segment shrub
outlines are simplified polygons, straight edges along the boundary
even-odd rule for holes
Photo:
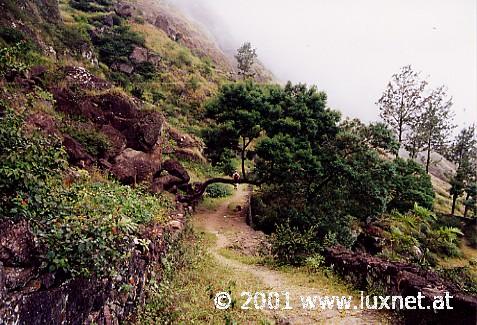
[[[64,26],[61,32],[61,39],[67,48],[76,52],[85,46],[91,44],[91,40],[85,31],[77,27],[73,26]]]
[[[57,138],[50,137],[46,138],[35,134],[27,135],[21,129],[23,118],[8,108],[0,120],[0,216],[15,218],[24,217],[35,218],[44,211],[40,207],[44,205],[48,206],[52,199],[47,197],[47,201],[43,202],[43,194],[48,191],[48,185],[52,175],[60,173],[66,166],[66,154]]]
[[[10,77],[19,73],[23,72],[29,68],[28,55],[29,49],[26,43],[20,42],[13,46],[0,49],[0,77]]]
[[[185,67],[191,66],[192,64],[192,57],[189,51],[185,49],[180,49],[176,57],[173,58],[173,63],[180,68]]]
[[[232,194],[231,186],[229,185],[222,184],[218,183],[214,183],[207,187],[206,194],[208,197],[215,198],[221,198],[229,196]]]
[[[141,76],[146,80],[151,80],[155,78],[156,74],[156,69],[153,63],[149,62],[145,62],[138,64],[135,68],[135,72]]]
[[[461,290],[470,294],[477,294],[477,283],[475,282],[475,278],[472,273],[469,267],[457,267],[453,268],[443,269],[439,270],[439,272],[442,277],[450,280],[460,288]]]
[[[14,28],[7,27],[1,26],[0,29],[0,37],[5,43],[9,45],[16,44],[24,40],[24,36],[22,32]]]
[[[294,265],[301,265],[305,261],[307,257],[312,255],[320,250],[320,246],[317,244],[316,237],[316,229],[313,227],[301,232],[296,227],[292,227],[288,222],[277,227],[276,233],[273,234],[271,242],[272,246],[272,252],[279,262]]]
[[[75,184],[70,188],[62,192],[63,199],[70,198],[71,205],[58,216],[54,217],[48,222],[51,226],[41,229],[38,233],[40,240],[48,247],[45,257],[45,261],[49,267],[50,271],[60,269],[71,275],[111,275],[121,262],[127,258],[126,254],[132,247],[137,246],[142,249],[148,249],[148,241],[139,237],[138,225],[154,221],[160,221],[164,214],[164,203],[152,196],[132,188],[114,183],[93,183],[89,180]]]
[[[111,65],[116,62],[126,62],[129,60],[129,56],[132,52],[135,46],[145,46],[145,41],[143,36],[135,32],[130,30],[129,26],[116,26],[109,32],[107,32],[97,39],[94,42],[98,49],[101,61],[102,61],[108,65]]]

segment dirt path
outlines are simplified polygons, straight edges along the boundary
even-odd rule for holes
[[[281,292],[286,291],[290,293],[292,310],[265,311],[280,324],[381,324],[386,323],[386,317],[380,313],[360,310],[339,311],[335,309],[329,310],[304,310],[301,306],[300,295],[333,295],[333,292],[326,292],[322,289],[315,287],[292,284],[288,275],[264,266],[246,264],[234,259],[228,258],[218,252],[222,249],[239,245],[245,252],[251,248],[246,246],[255,242],[261,238],[261,233],[255,231],[246,224],[245,219],[241,214],[232,210],[237,205],[243,206],[247,193],[244,185],[229,199],[212,211],[204,209],[199,209],[194,221],[196,226],[217,236],[216,245],[210,248],[210,252],[218,262],[242,276],[247,275],[257,278],[259,282],[263,284],[263,291]]]

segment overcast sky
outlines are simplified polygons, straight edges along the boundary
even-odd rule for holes
[[[238,47],[243,41],[251,41],[258,51],[259,57],[280,81],[304,82],[315,85],[328,93],[330,107],[340,110],[344,115],[370,121],[378,119],[378,110],[375,104],[393,73],[398,72],[401,66],[410,64],[424,76],[428,76],[432,86],[447,85],[453,98],[457,124],[467,125],[477,120],[477,0],[258,0],[172,0],[198,19],[208,24],[211,31],[224,47]]]

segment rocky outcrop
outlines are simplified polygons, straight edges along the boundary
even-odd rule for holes
[[[136,46],[133,50],[129,57],[132,62],[136,64],[141,64],[147,62],[152,64],[156,66],[160,63],[161,59],[161,57],[153,52],[149,50],[146,48]]]
[[[445,296],[445,292],[449,292],[453,297],[450,303],[453,309],[439,310],[427,309],[401,310],[407,324],[475,324],[477,320],[477,297],[469,295],[461,291],[452,283],[443,279],[433,272],[428,270],[424,270],[409,264],[388,261],[362,253],[350,251],[340,246],[326,249],[324,253],[326,265],[332,265],[334,271],[338,273],[355,286],[363,290],[378,288],[385,291],[385,295],[412,296],[416,297],[420,291],[425,297],[422,306],[432,306],[433,296]]]
[[[177,212],[171,215],[171,221],[165,225],[154,224],[143,230],[144,237],[150,240],[149,250],[145,251],[135,247],[131,247],[130,258],[124,266],[121,275],[113,278],[79,278],[66,280],[53,273],[46,273],[38,274],[28,267],[6,267],[0,261],[0,324],[53,324],[117,324],[121,323],[134,313],[136,306],[145,300],[145,285],[151,278],[160,283],[160,267],[161,257],[168,252],[172,242],[164,240],[167,236],[173,240],[179,238],[185,223],[184,210],[179,206]],[[5,230],[21,238],[28,234],[23,222],[18,225],[11,224],[8,228],[0,227],[0,241],[3,237]],[[23,245],[22,251],[29,251]],[[129,290],[122,290],[126,284]]]
[[[112,166],[111,171],[114,176],[124,184],[129,184],[127,185],[135,184],[146,181],[152,182],[153,176],[160,168],[160,161],[156,161],[148,154],[128,148],[115,158],[115,164]]]
[[[0,223],[0,262],[5,266],[33,266],[39,264],[35,257],[37,254],[37,249],[35,244],[33,235],[30,230],[29,225],[26,221],[21,221],[16,223],[12,221],[4,221]]]
[[[51,89],[57,104],[57,110],[73,117],[80,117],[92,122],[103,133],[107,136],[112,144],[112,148],[108,152],[108,159],[112,159],[127,147],[132,149],[149,153],[155,150],[156,145],[160,142],[164,122],[164,118],[159,112],[141,110],[140,103],[122,94],[111,91],[110,84],[103,80],[90,75],[87,71],[81,68],[69,68],[65,71],[68,87]],[[95,89],[104,90],[105,93],[97,95],[85,95],[77,91],[78,87],[82,89]],[[77,153],[77,149],[70,152]],[[74,157],[76,161],[84,158],[78,159]]]

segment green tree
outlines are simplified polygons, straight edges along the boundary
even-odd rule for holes
[[[417,134],[421,137],[425,143],[425,150],[427,154],[426,163],[426,172],[429,172],[429,168],[431,161],[431,151],[441,151],[447,142],[451,131],[454,127],[452,123],[453,114],[451,110],[452,103],[452,99],[448,97],[445,86],[441,86],[431,92],[429,96],[426,97],[423,107],[423,111],[419,118],[419,123],[416,129]]]
[[[467,186],[465,190],[466,194],[466,199],[464,202],[465,209],[464,212],[464,217],[467,217],[468,213],[469,210],[473,211],[473,214],[475,218],[477,215],[477,183],[473,182]]]
[[[476,170],[474,166],[475,164],[475,158],[474,154],[477,150],[476,146],[477,142],[475,135],[475,125],[470,126],[470,127],[462,129],[460,133],[457,136],[447,153],[448,158],[457,165],[457,170],[455,175],[451,179],[451,184],[450,193],[452,196],[452,203],[451,214],[454,215],[457,200],[464,192],[466,189],[468,184],[471,184],[475,179]]]
[[[239,75],[243,75],[244,79],[253,77],[256,74],[252,71],[252,67],[257,57],[256,49],[252,47],[251,42],[246,42],[237,50],[237,54],[235,56],[238,64],[237,66]]]
[[[391,80],[388,84],[377,104],[379,106],[381,118],[397,133],[399,148],[403,143],[406,130],[415,120],[423,104],[424,97],[423,93],[428,82],[420,79],[420,74],[414,71],[410,65],[403,67],[399,73],[393,75]],[[399,155],[397,151],[396,156]]]
[[[263,130],[263,126],[261,126],[264,122],[263,115],[266,105],[264,101],[266,89],[252,82],[224,85],[216,99],[208,104],[206,110],[206,116],[213,119],[217,124],[205,131],[205,135],[207,147],[207,152],[211,154],[216,162],[231,158],[230,152],[238,152],[240,156],[241,162],[242,178],[246,179],[245,163],[247,156],[247,151],[254,140],[258,138]]]

